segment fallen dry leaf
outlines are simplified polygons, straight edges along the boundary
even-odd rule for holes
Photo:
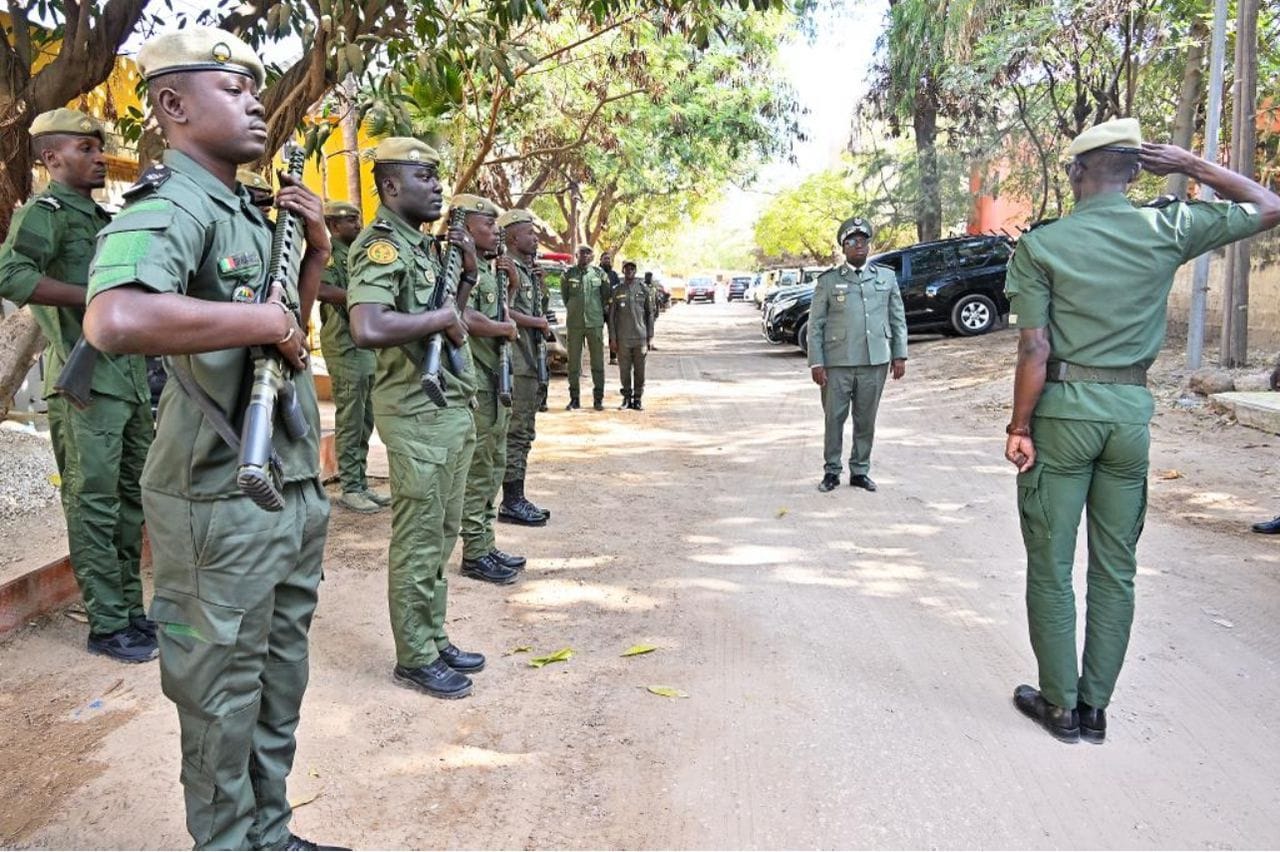
[[[1167,481],[1170,480],[1174,480],[1183,478],[1183,473],[1176,469],[1166,469],[1158,473],[1158,479]]]
[[[668,686],[649,686],[645,688],[651,693],[662,697],[675,698],[688,698],[689,694],[682,690]]]
[[[296,799],[290,799],[290,804],[291,808],[296,809],[311,803],[318,799],[323,795],[323,791],[319,791],[309,796],[303,796]]]
[[[566,661],[570,659],[574,654],[573,650],[569,647],[565,647],[551,654],[530,659],[528,663],[530,667],[540,668],[551,663]]]
[[[631,647],[622,653],[620,656],[627,657],[641,655],[650,653],[656,650],[658,646],[639,644]]]
[[[53,486],[57,487],[61,487],[62,483],[60,474],[56,473],[48,474],[48,480]]]
[[[532,647],[527,645],[522,645],[514,648],[507,652],[506,655],[511,655],[530,652],[532,649]]]
[[[788,514],[789,509],[785,507],[780,507],[776,513],[776,517],[780,519]]]

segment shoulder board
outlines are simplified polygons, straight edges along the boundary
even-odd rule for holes
[[[42,204],[50,209],[57,211],[61,209],[63,205],[58,199],[50,195],[44,195],[35,199],[36,203]]]
[[[1150,208],[1161,209],[1181,200],[1178,196],[1171,194],[1164,194],[1142,205],[1145,208]]]
[[[370,227],[379,230],[389,232],[394,231],[394,226],[391,221],[380,218],[376,218],[370,223]]]
[[[1026,229],[1026,234],[1037,229],[1054,223],[1060,220],[1056,217],[1050,218],[1039,220],[1033,223]]]
[[[173,173],[168,167],[162,164],[155,164],[142,173],[137,182],[123,193],[126,199],[131,199],[159,187],[168,180]]]

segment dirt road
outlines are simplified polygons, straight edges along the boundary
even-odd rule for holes
[[[1276,439],[1196,413],[1163,408],[1154,426],[1152,508],[1140,552],[1138,616],[1105,747],[1059,745],[1012,710],[1012,686],[1035,677],[1026,631],[1012,469],[1001,459],[1013,336],[913,342],[909,374],[884,395],[873,473],[882,490],[819,493],[821,432],[818,400],[797,351],[764,344],[750,306],[679,305],[661,318],[645,412],[563,413],[564,382],[552,386],[552,412],[541,417],[530,495],[555,513],[545,530],[501,529],[500,545],[532,560],[521,584],[503,589],[452,580],[450,636],[491,656],[470,700],[440,703],[394,686],[385,601],[387,521],[335,512],[291,795],[301,802],[293,825],[304,837],[364,847],[1274,847],[1280,845],[1280,743],[1275,712],[1280,703],[1280,543],[1246,533],[1245,523],[1280,511]],[[83,654],[83,626],[58,616],[0,645],[0,846],[75,847],[184,847],[175,711],[160,695],[156,667],[126,668]],[[533,669],[527,660],[568,646],[573,659]],[[645,690],[659,684],[685,691],[689,698],[662,698]],[[660,647],[644,657],[619,657],[637,642]]]

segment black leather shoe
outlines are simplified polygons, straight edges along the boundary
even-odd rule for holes
[[[819,492],[829,492],[835,489],[839,484],[839,478],[834,474],[827,473],[823,478],[818,486]]]
[[[140,633],[148,637],[154,641],[156,637],[157,627],[156,622],[142,615],[130,616],[130,626]]]
[[[1105,709],[1092,707],[1083,703],[1078,703],[1077,710],[1080,727],[1080,737],[1085,741],[1096,744],[1101,744],[1105,741],[1106,729],[1106,722]]]
[[[90,633],[87,642],[87,650],[91,653],[103,655],[124,663],[142,663],[155,659],[158,655],[158,648],[155,638],[147,635],[132,626],[107,634],[98,634]]]
[[[874,492],[878,489],[876,484],[868,475],[851,475],[849,486],[862,488],[870,492]]]
[[[508,554],[495,548],[488,554],[493,560],[506,567],[521,571],[527,563],[526,557]]]
[[[630,409],[636,411],[643,411],[644,409],[641,399],[638,397],[634,397],[631,402]]]
[[[472,691],[473,685],[471,680],[463,674],[451,668],[442,656],[426,666],[410,669],[397,665],[393,671],[393,677],[399,684],[416,689],[434,697],[445,699],[459,699],[468,696]]]
[[[1054,705],[1045,700],[1038,690],[1028,685],[1020,685],[1015,688],[1013,701],[1018,710],[1041,725],[1050,734],[1060,741],[1067,743],[1077,743],[1081,734],[1078,714],[1075,708],[1065,708]]]
[[[602,400],[598,400],[593,403],[593,410],[598,411],[604,411],[604,405]]]
[[[519,498],[518,502],[528,514],[542,517],[545,522],[551,518],[551,511],[546,509],[542,509],[527,499],[522,493]]]
[[[618,406],[618,410],[627,410],[631,409],[632,405],[631,397],[627,394],[623,394],[622,401],[620,405]]]
[[[342,850],[342,852],[350,852],[350,847],[344,847],[318,844],[300,837],[294,834],[290,833],[286,844],[282,849],[287,850]]]
[[[580,400],[576,397],[571,397],[570,401],[565,407],[565,411],[581,409]]]
[[[527,526],[545,526],[548,518],[544,514],[530,510],[531,505],[525,501],[515,503],[510,505],[506,503],[501,504],[498,511],[498,521]]]
[[[487,554],[477,559],[463,559],[461,566],[460,573],[465,577],[498,585],[507,585],[515,582],[518,575],[517,570],[495,562],[490,555]]]
[[[1269,521],[1261,522],[1253,524],[1251,528],[1253,532],[1263,534],[1280,534],[1280,515]]]
[[[469,673],[479,672],[485,668],[485,657],[479,653],[462,651],[452,644],[450,644],[444,648],[439,650],[440,657],[454,672]]]

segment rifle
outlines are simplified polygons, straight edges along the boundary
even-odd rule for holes
[[[281,464],[273,448],[274,419],[278,407],[288,437],[294,441],[305,437],[310,429],[299,404],[291,368],[273,347],[258,347],[250,350],[254,360],[253,377],[249,401],[244,414],[237,481],[240,491],[266,511],[281,511],[284,507]],[[267,280],[258,294],[257,303],[264,303],[274,285],[278,284],[288,293],[287,285],[297,281],[302,256],[303,224],[299,214],[281,209],[274,231]],[[286,148],[287,174],[301,180],[306,153],[300,146],[290,145]],[[297,306],[291,306],[296,316]]]
[[[547,334],[538,331],[536,338],[535,359],[535,366],[537,373],[537,379],[540,385],[545,385],[549,383],[549,377],[547,359]],[[532,276],[536,287],[538,303],[549,322],[551,321],[548,299],[543,287],[543,272],[536,264],[535,258],[532,268]]]
[[[441,372],[441,356],[446,337],[443,332],[435,332],[428,338],[421,382],[423,390],[430,400],[439,407],[447,406],[445,395],[447,383]],[[437,281],[428,309],[438,310],[453,300],[456,310],[456,299],[462,272],[463,261],[461,248],[451,243],[446,251],[443,270]],[[448,369],[457,377],[466,371],[460,348],[448,341]],[[463,227],[467,213],[465,209],[455,208],[450,211],[448,229]]]
[[[56,393],[64,397],[79,410],[85,410],[92,402],[91,389],[92,379],[99,351],[90,345],[82,335],[71,350],[53,386]]]
[[[502,337],[498,339],[497,397],[501,405],[510,409],[512,402],[513,370],[508,338]],[[498,281],[497,294],[500,321],[509,321],[508,310],[508,281]],[[497,259],[505,255],[505,236],[499,228],[497,236]],[[497,269],[495,259],[495,274]]]

